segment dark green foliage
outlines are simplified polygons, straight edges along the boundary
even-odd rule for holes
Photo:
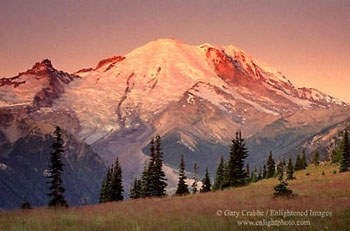
[[[332,151],[331,158],[331,162],[334,163],[338,163],[340,164],[342,160],[342,154],[343,146],[344,144],[342,140]]]
[[[112,168],[108,167],[107,169],[106,182],[104,198],[104,201],[102,202],[109,202],[113,199],[111,197],[112,195],[111,187],[113,172],[112,174],[113,166],[112,164]]]
[[[136,177],[134,180],[133,186],[130,190],[130,198],[133,199],[141,198],[142,196],[142,183],[140,179],[139,181]]]
[[[259,169],[258,180],[262,180],[263,178],[262,168],[260,167]]]
[[[264,180],[267,176],[267,172],[266,165],[264,165],[263,168],[263,173],[262,176]]]
[[[103,203],[106,202],[106,198],[107,186],[107,178],[105,177],[102,182],[101,187],[99,199],[99,203]]]
[[[56,127],[54,134],[55,135],[53,144],[48,172],[48,176],[49,180],[48,184],[50,184],[49,188],[50,192],[48,195],[50,198],[48,205],[50,207],[68,207],[68,204],[64,197],[65,188],[63,187],[62,183],[63,164],[61,160],[62,156],[64,152],[63,142],[61,129],[58,127]]]
[[[267,161],[267,173],[266,178],[270,178],[274,176],[275,174],[275,162],[272,156],[272,153],[271,150]]]
[[[258,181],[257,168],[254,168],[254,169],[251,174],[250,178],[250,182],[252,182],[253,183]]]
[[[163,196],[167,194],[165,189],[167,185],[164,171],[163,170],[163,154],[161,146],[161,139],[158,135],[154,140],[152,137],[150,144],[150,160],[147,167],[146,166],[142,176],[142,185],[143,197]]]
[[[275,196],[273,197],[278,197],[282,196],[285,197],[289,197],[293,196],[293,192],[292,190],[288,188],[288,183],[284,181],[280,181],[280,183],[274,186],[274,189],[275,191],[273,195]]]
[[[155,167],[154,174],[154,183],[156,187],[155,188],[155,196],[162,196],[166,195],[166,185],[167,187],[166,179],[167,181],[166,176],[163,170],[163,154],[161,146],[161,137],[157,135],[155,140],[156,142],[156,153],[155,164],[154,169]]]
[[[247,163],[246,168],[246,172],[247,176],[250,176],[250,168],[249,163]]]
[[[124,191],[122,183],[122,173],[121,166],[120,166],[118,158],[117,157],[114,167],[112,167],[112,176],[110,186],[110,201],[119,201],[123,200],[123,193]]]
[[[297,155],[295,164],[294,169],[296,171],[303,169],[303,165],[302,160],[299,153]]]
[[[280,183],[274,186],[274,191],[275,191],[273,195],[275,196],[273,197],[289,197],[294,196],[293,192],[292,190],[288,188],[288,183],[283,180],[283,170],[282,173],[280,171],[278,178],[280,182]]]
[[[202,181],[202,185],[201,192],[203,193],[212,191],[211,190],[211,183],[208,171],[208,168],[206,168],[206,171],[205,176]]]
[[[314,153],[313,164],[315,164],[317,167],[319,164],[319,159],[320,155],[317,149]]]
[[[306,157],[305,150],[304,148],[302,152],[301,165],[302,169],[306,169],[308,165],[307,162]]]
[[[103,203],[107,202],[118,201],[123,200],[123,193],[124,191],[122,183],[122,173],[121,166],[120,166],[118,158],[117,158],[115,163],[116,164],[111,166],[113,167],[108,167],[106,175],[102,182],[100,194],[99,203]]]
[[[350,165],[350,147],[348,134],[348,130],[345,130],[343,139],[343,143],[341,152],[342,156],[340,164],[340,170],[338,171],[342,172],[349,171]]]
[[[149,178],[149,173],[148,169],[147,164],[145,164],[143,174],[142,172],[141,183],[141,197],[148,197],[150,196],[149,183],[148,185],[149,180],[150,176]]]
[[[186,181],[185,170],[185,166],[183,154],[181,157],[179,171],[179,179],[176,192],[175,193],[175,194],[180,195],[184,195],[189,194],[188,186],[185,181]]]
[[[237,131],[239,132],[236,132],[236,136],[232,141],[231,149],[230,151],[227,169],[228,172],[224,175],[226,175],[225,180],[224,187],[232,187],[244,185],[248,183],[248,177],[246,172],[244,168],[244,162],[248,155],[248,152],[245,146],[245,144],[244,140],[241,135],[241,131]]]
[[[294,169],[292,161],[291,156],[289,155],[287,167],[287,178],[285,179],[290,180],[291,180],[295,179],[294,174]]]
[[[21,206],[20,205],[20,209],[27,210],[28,209],[32,209],[32,208],[29,202],[26,197],[25,197],[23,202]]]
[[[279,177],[277,176],[282,176],[283,178],[284,174],[284,171],[283,162],[279,162],[277,166],[276,176]]]
[[[191,187],[192,191],[192,193],[197,193],[198,191],[197,186],[198,188],[198,182],[197,175],[198,167],[197,163],[194,163],[194,169],[193,178],[193,182]]]
[[[222,190],[224,185],[225,171],[225,165],[223,156],[221,156],[220,159],[218,167],[216,171],[216,175],[214,184],[213,188],[214,192],[216,190]]]

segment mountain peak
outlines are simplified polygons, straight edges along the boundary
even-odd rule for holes
[[[52,63],[49,59],[45,59],[40,62],[35,63],[35,65],[31,68],[33,69],[37,69],[41,70],[49,68],[53,68]]]

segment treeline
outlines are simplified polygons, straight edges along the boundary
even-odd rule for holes
[[[179,167],[179,177],[175,195],[186,195],[192,193],[203,193],[211,191],[223,190],[227,188],[241,186],[256,182],[264,179],[277,178],[281,180],[281,185],[287,186],[283,179],[283,175],[287,181],[295,179],[294,172],[299,170],[306,169],[308,165],[305,150],[297,154],[293,162],[291,154],[286,162],[284,158],[278,161],[273,158],[273,154],[271,151],[265,164],[259,168],[250,169],[249,163],[245,164],[245,161],[248,156],[248,152],[241,131],[237,131],[235,137],[232,141],[227,162],[222,155],[215,173],[215,180],[212,182],[209,176],[208,168],[206,168],[205,175],[201,182],[198,179],[198,165],[195,163],[193,167],[193,175],[192,179],[188,179],[186,175],[184,156],[181,156]],[[163,170],[163,155],[160,136],[157,136],[151,139],[150,146],[150,157],[149,162],[145,164],[144,170],[140,178],[135,178],[130,191],[130,199],[166,196],[167,179]],[[105,202],[123,200],[123,190],[120,165],[117,158],[115,165],[108,169],[107,174],[102,183],[100,198],[100,203]],[[348,171],[350,166],[349,161],[349,144],[348,133],[346,130],[343,139],[333,153],[332,163],[340,163],[341,171]],[[319,152],[316,150],[310,163],[318,165],[320,156]],[[187,185],[189,181],[193,181],[191,185]]]
[[[350,144],[348,130],[346,130],[345,129],[343,138],[339,143],[332,151],[330,157],[330,159],[332,163],[336,163],[340,165],[339,171],[341,172],[350,171]]]
[[[287,164],[282,157],[282,161],[276,162],[271,151],[265,165],[261,166],[258,171],[256,167],[251,171],[248,162],[245,166],[245,160],[248,156],[248,151],[245,145],[244,138],[242,138],[241,131],[237,131],[235,136],[232,140],[229,157],[227,161],[221,156],[216,171],[214,183],[212,184],[207,167],[200,187],[197,174],[198,168],[198,164],[194,164],[192,183],[191,187],[188,186],[185,168],[185,162],[182,154],[179,167],[179,177],[175,195],[185,195],[190,193],[205,192],[220,190],[231,187],[243,186],[253,182],[274,177],[278,177],[281,183],[275,186],[276,195],[293,193],[285,186],[289,185],[283,180],[284,173],[286,173],[286,180],[291,180],[295,179],[293,172],[304,169],[308,166],[304,149],[301,154],[297,154],[294,164],[290,155]],[[166,196],[167,180],[163,168],[163,155],[160,136],[156,136],[150,143],[150,157],[149,162],[145,165],[144,170],[140,179],[136,178],[130,191],[130,198],[134,199],[139,198]],[[64,195],[65,189],[62,184],[63,164],[61,159],[64,152],[64,148],[61,129],[57,126],[54,132],[54,139],[47,176],[49,187],[49,207],[69,207]],[[124,190],[122,180],[122,170],[117,157],[115,164],[108,168],[106,175],[102,182],[99,201],[100,203],[124,200]],[[340,172],[350,171],[350,144],[348,130],[345,130],[341,141],[331,152],[330,159],[332,163],[336,163],[340,165]],[[318,165],[320,156],[316,149],[311,163]],[[29,201],[24,197],[24,202],[20,208],[31,208]]]

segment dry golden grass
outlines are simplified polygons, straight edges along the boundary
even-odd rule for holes
[[[291,187],[299,196],[289,199],[273,199],[273,187],[278,181],[274,179],[266,180],[244,187],[217,192],[178,197],[130,200],[122,202],[82,207],[76,207],[60,210],[54,210],[42,208],[29,211],[20,211],[4,212],[0,214],[0,231],[26,230],[43,231],[55,230],[60,231],[72,230],[87,231],[93,230],[97,231],[112,230],[122,231],[135,230],[149,231],[162,230],[187,230],[191,231],[200,230],[286,230],[290,231],[297,230],[316,230],[343,231],[350,230],[350,173],[332,173],[339,167],[332,165],[313,167],[296,173],[297,179],[289,182]],[[259,210],[266,212],[268,209],[302,211],[308,210],[321,211],[331,211],[333,216],[324,218],[318,217],[291,217],[283,218],[285,220],[307,220],[311,221],[311,226],[281,226],[277,227],[255,226],[238,226],[237,221],[242,220],[256,221],[266,219],[281,220],[283,217],[239,217],[217,216],[215,211],[222,210],[240,211],[245,210]],[[326,175],[321,175],[324,170]],[[306,175],[307,171],[310,175]]]

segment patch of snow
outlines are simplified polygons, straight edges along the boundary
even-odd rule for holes
[[[0,170],[6,170],[8,168],[6,164],[4,163],[0,163]]]

